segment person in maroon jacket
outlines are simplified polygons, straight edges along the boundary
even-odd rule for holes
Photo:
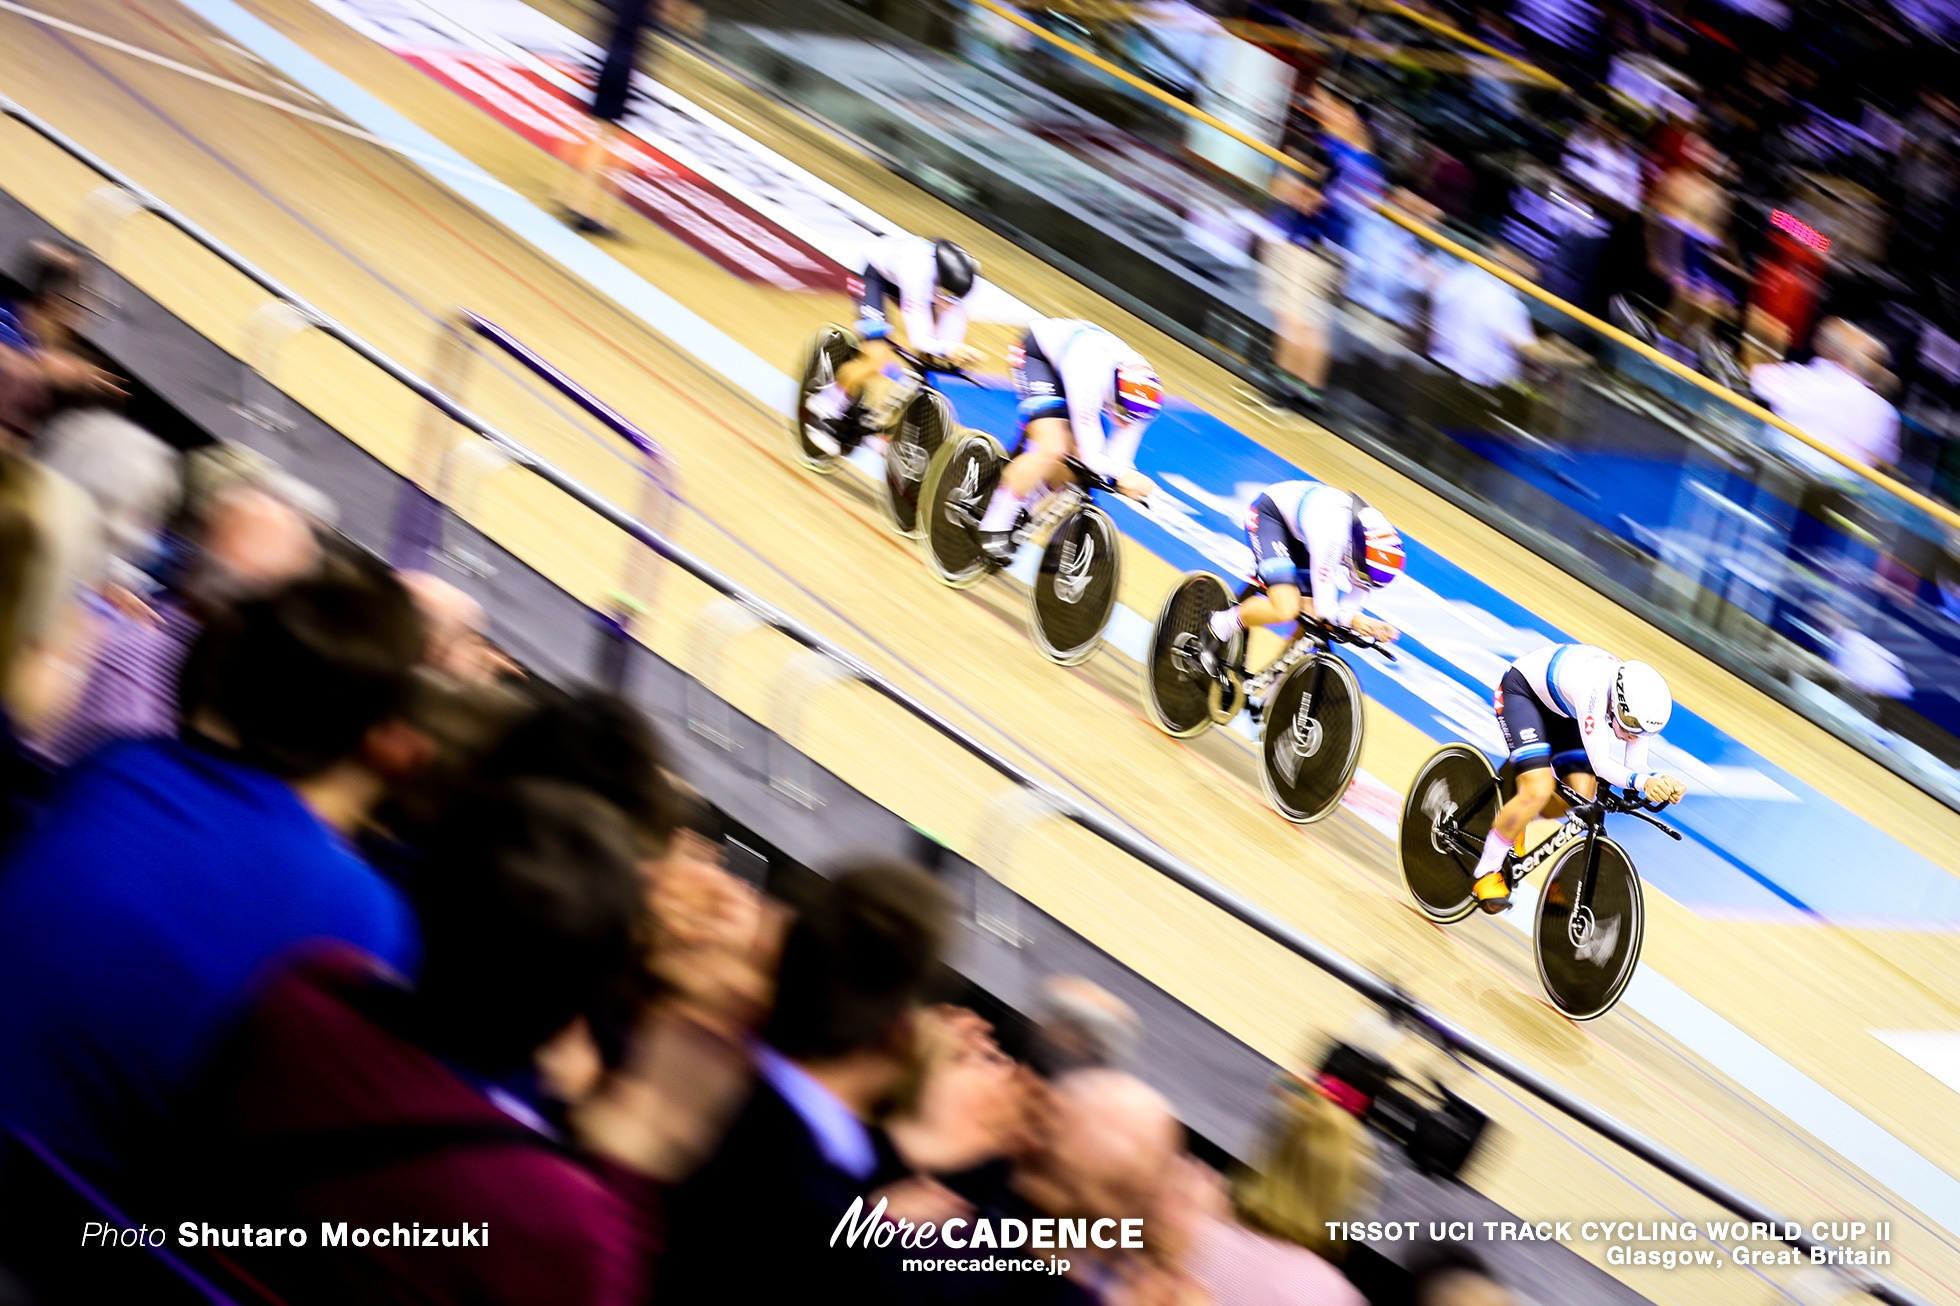
[[[460,800],[438,835],[417,886],[427,956],[415,989],[365,954],[345,948],[312,955],[269,983],[233,1042],[208,1098],[227,1213],[216,1249],[292,1302],[470,1303],[474,1306],[623,1306],[648,1300],[661,1239],[660,1191],[655,1177],[581,1150],[536,1081],[535,1055],[637,972],[646,922],[632,830],[619,810],[582,787],[553,780],[515,779]],[[249,1220],[253,1228],[291,1226],[308,1235],[303,1249],[234,1246],[231,1226]],[[345,1246],[322,1245],[344,1226]]]

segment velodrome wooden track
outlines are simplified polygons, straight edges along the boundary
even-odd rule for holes
[[[853,480],[812,478],[789,462],[781,420],[392,152],[0,10],[0,89],[71,133],[397,358],[420,370],[435,367],[438,319],[462,305],[504,325],[654,432],[684,467],[691,509],[676,529],[680,542],[849,647],[950,716],[1086,793],[1156,839],[1614,1113],[1798,1219],[1894,1219],[1894,1276],[1936,1301],[1960,1295],[1960,1243],[1634,1013],[1574,1027],[1543,1004],[1522,934],[1479,918],[1445,934],[1404,906],[1388,842],[1346,812],[1302,833],[1262,805],[1250,749],[1220,732],[1186,746],[1159,735],[1139,713],[1132,666],[1109,652],[1072,674],[1042,663],[1022,635],[1020,597],[999,581],[965,596],[938,587]],[[1245,404],[1232,378],[812,127],[684,56],[668,72],[684,91],[798,162],[916,230],[951,233],[978,252],[992,278],[1040,310],[1099,318],[1157,360],[1168,384],[1324,479],[1359,489],[1418,537],[1578,635],[1663,665],[1684,704],[1956,872],[1960,871],[1960,818],[1311,423]],[[1870,1036],[1868,1028],[1960,1029],[1960,943],[1952,935],[1715,922],[1648,890],[1647,959],[1664,974],[1933,1161],[1960,1170],[1960,1118],[1952,1092]],[[1001,873],[1015,888],[1239,1037],[1281,1060],[1352,1024],[1361,1006],[1334,982],[1070,826],[1047,821],[1018,838]],[[1504,1137],[1474,1181],[1497,1201],[1533,1220],[1718,1218],[1715,1208],[1577,1128],[1460,1073],[1457,1086],[1495,1115]],[[864,691],[831,685],[806,704],[798,741],[853,784],[965,851],[975,850],[998,779]],[[247,7],[527,196],[545,202],[561,165],[300,0],[246,0]],[[785,294],[738,282],[650,224],[631,218],[614,256],[787,371],[808,328],[846,312],[843,300]],[[624,538],[536,481],[512,471],[483,481],[468,515],[579,596],[600,602],[621,583]],[[302,333],[279,356],[277,382],[395,467],[420,470],[418,402],[333,343]],[[167,306],[237,353],[262,294],[159,224],[139,215],[117,229],[108,259]],[[58,17],[294,104],[323,107],[167,0],[96,0],[60,6]],[[465,401],[575,475],[629,505],[637,498],[632,469],[496,368],[478,362]],[[0,185],[78,236],[93,176],[11,123],[0,128]],[[1768,1302],[1766,1279],[1733,1266],[1721,1271],[1614,1271],[1659,1302]],[[766,721],[766,685],[795,649],[767,633],[731,641],[713,673],[718,690]],[[1363,766],[1399,789],[1430,744],[1403,721],[1374,710]],[[686,631],[707,592],[669,573],[647,628],[651,645],[686,666]],[[1153,612],[1170,570],[1131,548],[1124,600]]]

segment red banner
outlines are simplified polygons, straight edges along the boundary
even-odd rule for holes
[[[613,166],[613,178],[625,203],[730,272],[749,281],[802,292],[843,292],[849,273],[844,267],[684,166],[635,137],[620,136]],[[562,159],[584,139],[589,129],[584,107],[559,88],[514,61],[476,52],[402,49],[397,53],[535,144]]]

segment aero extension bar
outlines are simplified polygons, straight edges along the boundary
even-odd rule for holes
[[[707,587],[745,607],[755,618],[793,641],[834,661],[843,671],[1004,776],[1039,796],[1054,812],[1110,843],[1245,925],[1321,969],[1450,1052],[1481,1065],[1735,1215],[1779,1229],[1795,1227],[1792,1222],[1464,1030],[1456,1028],[1394,986],[1193,867],[1134,830],[1078,802],[1035,777],[878,674],[856,656],[750,592],[542,458],[352,332],[45,120],[0,94],[0,110],[127,193],[133,201],[286,304],[306,320],[461,425],[492,443],[515,463],[559,489]],[[1929,1306],[1884,1277],[1837,1266],[1862,1291],[1893,1306]],[[1807,1252],[1821,1244],[1800,1233],[1784,1241]]]

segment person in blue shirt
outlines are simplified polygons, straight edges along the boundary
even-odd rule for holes
[[[402,586],[377,563],[337,561],[328,572],[241,607],[207,627],[182,676],[186,738],[112,744],[68,773],[0,866],[0,1124],[83,1166],[116,1170],[158,1133],[275,963],[308,944],[344,940],[407,974],[417,963],[417,930],[407,902],[356,854],[349,838],[390,784],[426,755],[426,742],[402,720],[413,670],[424,648],[423,620]]]

